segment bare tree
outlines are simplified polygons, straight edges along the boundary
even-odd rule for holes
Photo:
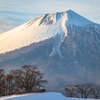
[[[72,83],[71,85],[65,88],[66,93],[67,95],[65,96],[70,97],[76,97],[74,85]]]
[[[0,96],[6,95],[5,94],[5,77],[4,70],[2,69],[0,69]]]
[[[95,99],[99,99],[100,97],[100,85],[95,85],[95,83],[92,89],[92,93],[91,93]]]
[[[90,95],[91,91],[93,85],[89,83],[87,84],[83,84],[75,85],[76,91],[78,94],[77,96],[79,97],[80,96],[82,98],[86,98]]]
[[[13,75],[9,74],[8,73],[5,77],[5,91],[7,96],[10,92],[11,93],[14,92],[15,88],[15,83]]]
[[[89,97],[94,98],[100,98],[99,96],[100,94],[100,87],[96,87],[98,88],[95,87],[98,86],[91,83],[87,83],[85,84],[71,85],[65,88],[66,93],[68,97],[72,97],[83,98],[89,98],[87,97],[91,98]]]
[[[23,66],[21,67],[23,68],[16,70],[12,70],[11,72],[14,77],[16,82],[20,87],[22,89],[24,89],[28,92],[32,92],[34,88],[36,88],[43,87],[46,82],[47,84],[47,81],[45,80],[43,80],[43,74],[40,73],[40,72],[35,65],[25,65]]]

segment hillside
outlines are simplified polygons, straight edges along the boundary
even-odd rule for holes
[[[53,92],[47,92],[45,93],[38,93],[32,94],[20,95],[16,96],[18,95],[14,95],[6,97],[1,97],[0,100],[86,100],[84,99],[79,98],[81,99],[76,98],[78,99],[74,98],[68,98],[59,93]],[[89,100],[95,100],[93,99],[86,99]],[[100,99],[98,99],[96,100],[100,100]]]
[[[68,10],[68,11],[52,13],[42,15],[33,20],[26,23],[7,32],[0,34],[0,68],[4,68],[6,72],[10,70],[19,68],[24,65],[34,65],[38,66],[38,67],[44,75],[44,78],[47,79],[48,83],[45,88],[49,91],[63,91],[66,86],[66,85],[74,83],[74,84],[81,83],[89,83],[100,84],[100,24],[95,23],[89,20],[75,12],[71,10]]]

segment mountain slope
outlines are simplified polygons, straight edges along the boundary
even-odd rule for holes
[[[29,45],[33,43],[39,42],[49,38],[54,37],[57,33],[59,31],[63,32],[62,22],[63,19],[64,21],[64,18],[60,18],[60,19],[61,20],[57,21],[58,18],[56,18],[57,14],[58,13],[53,13],[55,14],[46,14],[39,17],[33,20],[18,27],[5,33],[2,33],[0,36],[0,48],[1,46],[0,53],[10,52],[8,51],[10,51],[21,48],[21,47]],[[61,35],[63,39],[63,33]],[[62,15],[60,12],[60,16]],[[47,23],[45,21],[46,19]],[[5,46],[6,44],[6,48]]]
[[[61,91],[66,85],[66,84],[77,83],[87,83],[87,82],[91,83],[100,84],[100,79],[99,81],[100,73],[100,43],[100,25],[90,21],[71,10],[68,10],[68,11],[57,13],[46,14],[39,17],[25,24],[5,33],[0,34],[0,63],[1,68],[3,68],[7,71],[14,68],[18,68],[23,65],[28,64],[34,64],[38,66],[44,74],[44,77],[49,81],[46,87],[51,91],[53,90],[57,91]]]
[[[55,13],[51,14],[45,14],[35,19],[20,26],[7,32],[0,34],[0,53],[3,53],[15,50],[16,49],[20,49],[22,47],[27,46],[33,43],[39,42],[49,38],[58,36],[61,38],[57,41],[59,41],[58,45],[62,42],[65,36],[67,36],[67,27],[65,27],[71,25],[76,25],[83,26],[81,25],[85,26],[84,25],[92,24],[94,23],[90,21],[79,15],[71,10],[66,11],[68,12]]]

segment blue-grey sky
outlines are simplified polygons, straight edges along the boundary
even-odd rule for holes
[[[95,23],[100,23],[100,0],[0,0],[0,33],[7,31],[22,24],[31,20],[43,14],[48,13],[52,13],[57,12],[66,11],[70,9],[73,10],[79,14],[87,18],[92,21],[97,22]]]

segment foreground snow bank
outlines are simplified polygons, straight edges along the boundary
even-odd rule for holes
[[[67,98],[60,93],[56,93],[56,92],[46,92],[46,93],[34,93],[34,94],[26,94],[26,95],[12,95],[12,96],[8,96],[8,97],[2,97],[2,98],[0,98],[0,100],[79,100],[75,98]],[[82,99],[82,100],[86,100],[86,99]],[[90,100],[90,99],[87,99],[87,100]],[[92,100],[94,100],[92,99]],[[80,99],[81,100],[81,99]],[[100,99],[99,100],[100,100]]]
[[[65,98],[62,94],[53,92],[47,92],[45,93],[37,93],[24,95],[14,95],[6,97],[4,97],[0,98],[0,100],[66,100],[66,96]]]
[[[21,96],[25,96],[25,94],[21,95],[14,95],[8,96],[0,97],[0,100],[8,100],[9,99],[10,100],[12,97],[14,99],[16,97],[20,98]],[[27,95],[27,94],[26,93],[26,95]]]

